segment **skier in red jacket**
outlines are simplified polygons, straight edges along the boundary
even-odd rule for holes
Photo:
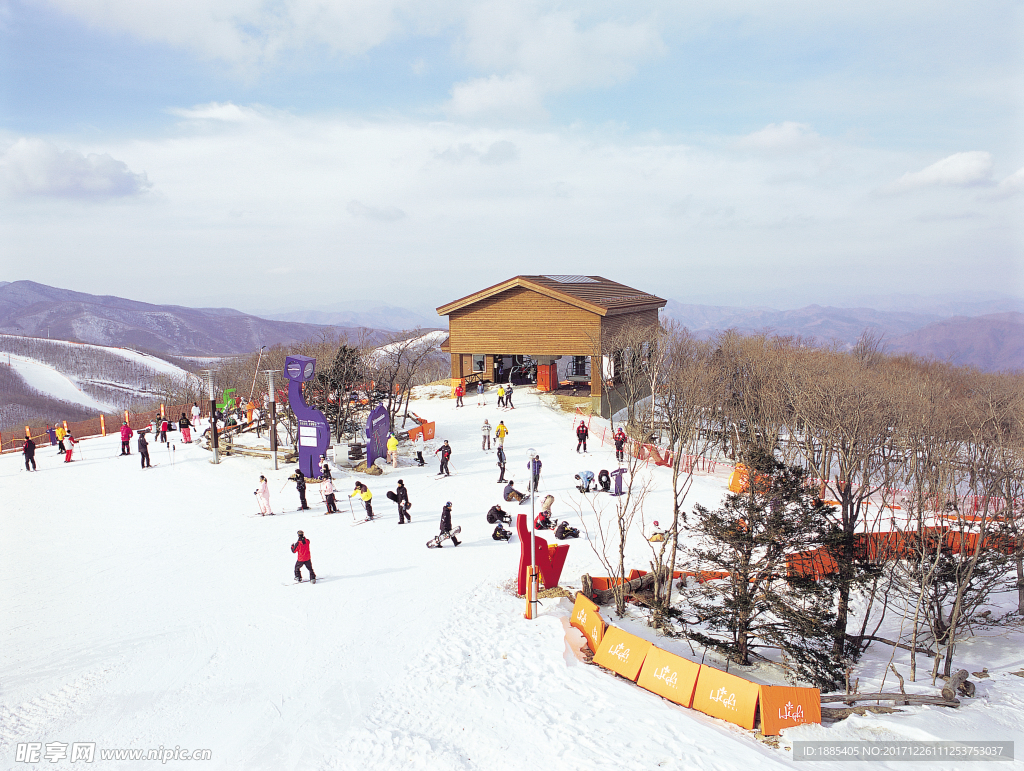
[[[300,570],[303,565],[308,569],[311,583],[316,583],[316,576],[311,563],[310,550],[310,541],[306,539],[302,530],[297,531],[298,539],[291,547],[291,551],[296,554],[297,558],[294,571],[295,579],[298,583],[303,581]]]
[[[122,444],[120,456],[130,455],[130,440],[133,436],[133,432],[126,420],[120,430],[120,435]]]

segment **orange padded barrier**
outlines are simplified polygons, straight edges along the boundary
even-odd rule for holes
[[[737,676],[706,666],[701,666],[697,682],[692,707],[708,715],[726,720],[747,729],[753,729],[756,715],[760,686]]]
[[[760,685],[760,696],[761,731],[763,735],[778,735],[782,729],[806,723],[821,723],[820,689],[782,686],[772,686]]]
[[[570,624],[581,632],[587,640],[588,646],[593,653],[597,651],[604,636],[605,624],[599,612],[599,607],[578,591],[570,620]]]
[[[701,666],[695,663],[653,646],[646,657],[639,676],[638,685],[679,705],[690,708],[693,700],[694,692]]]
[[[597,664],[613,671],[629,680],[636,681],[646,656],[653,646],[651,643],[615,627],[609,626],[592,661]]]
[[[425,441],[434,439],[436,424],[435,422],[428,422],[412,428],[408,431],[409,440],[414,440],[418,435],[422,433]]]

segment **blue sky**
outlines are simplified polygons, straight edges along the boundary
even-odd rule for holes
[[[688,302],[771,305],[840,304],[875,294],[995,291],[1022,296],[1024,25],[1019,3],[865,2],[837,9],[810,2],[468,2],[201,0],[13,0],[0,7],[0,280],[25,279],[156,302],[226,305],[264,311],[371,302],[357,287],[386,284],[384,302],[425,309],[518,273],[595,273]],[[340,292],[313,300],[306,282],[310,271],[338,277]],[[200,281],[211,268],[230,283]]]

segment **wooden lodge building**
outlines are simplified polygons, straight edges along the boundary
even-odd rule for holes
[[[614,339],[627,326],[657,326],[658,312],[668,302],[654,295],[596,276],[531,275],[517,276],[437,308],[438,315],[449,316],[450,335],[440,348],[451,355],[451,378],[465,382],[508,380],[513,369],[527,358],[536,366],[536,385],[539,390],[552,391],[560,387],[556,361],[565,356],[572,357],[565,369],[566,379],[581,388],[588,383],[593,411],[607,417],[622,406],[616,392]]]

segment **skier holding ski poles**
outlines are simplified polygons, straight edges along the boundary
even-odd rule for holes
[[[300,499],[300,506],[298,510],[309,510],[310,508],[307,503],[305,494],[306,488],[306,481],[301,469],[297,469],[289,478],[295,482],[297,491]]]
[[[270,505],[270,498],[268,482],[265,476],[260,475],[258,486],[254,493],[257,497],[259,507],[262,517],[268,514],[273,515]]]
[[[452,452],[448,440],[444,440],[442,447],[435,451],[435,455],[440,453],[441,457],[439,475],[450,476],[449,468],[448,466]]]

